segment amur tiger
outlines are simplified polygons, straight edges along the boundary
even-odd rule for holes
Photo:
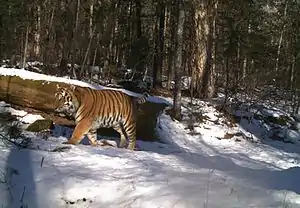
[[[70,139],[63,144],[78,144],[86,134],[90,144],[96,146],[97,144],[97,129],[101,127],[107,128],[111,127],[120,134],[119,148],[123,148],[128,140],[128,149],[133,150],[135,149],[136,141],[136,131],[137,109],[137,104],[141,104],[146,102],[148,94],[145,94],[139,98],[132,97],[120,91],[112,90],[96,90],[86,87],[77,87],[73,85],[69,88],[62,88],[57,85],[57,90],[55,93],[58,105],[56,109],[57,112],[65,114],[74,118],[76,123],[76,126]]]

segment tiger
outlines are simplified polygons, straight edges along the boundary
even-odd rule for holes
[[[128,142],[127,149],[131,150],[135,150],[136,142],[136,128],[138,104],[142,104],[146,102],[149,94],[144,92],[143,96],[137,98],[130,96],[123,92],[111,89],[96,90],[88,87],[80,87],[73,85],[69,87],[61,87],[57,84],[57,89],[55,93],[55,97],[57,101],[56,112],[61,113],[71,117],[75,120],[76,126],[70,139],[62,144],[71,144],[75,145],[80,143],[85,134],[89,141],[90,145],[97,146],[97,129],[101,127],[106,128],[112,128],[120,134],[120,141],[118,147],[123,149]]]

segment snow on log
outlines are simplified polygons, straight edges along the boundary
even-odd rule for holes
[[[50,82],[49,79],[43,80],[36,79],[39,74],[37,73],[32,73],[37,77],[27,77],[17,76],[17,74],[2,74],[0,68],[0,100],[4,101],[20,109],[24,109],[31,112],[35,112],[39,113],[46,118],[53,120],[53,122],[57,124],[73,126],[75,125],[74,121],[63,117],[55,112],[56,105],[56,100],[54,96],[56,89],[56,85],[65,86],[77,83],[68,83],[53,79]],[[143,140],[154,140],[156,137],[155,130],[158,116],[160,113],[167,105],[162,102],[147,102],[140,106],[140,110],[138,114],[137,125],[137,138]],[[103,133],[109,136],[111,131],[107,131],[107,129],[100,129],[99,134]],[[89,83],[84,86],[77,86],[80,87],[89,87]]]

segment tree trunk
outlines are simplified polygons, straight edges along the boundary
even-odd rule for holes
[[[94,29],[94,21],[93,23],[94,15],[94,0],[90,0],[90,6],[89,4],[90,9],[89,24],[89,36],[90,40],[91,40],[94,34],[94,33],[96,30],[96,26],[94,31],[93,27]],[[92,56],[92,53],[90,53],[90,54],[87,59],[87,64],[90,65]],[[93,48],[91,48],[90,51],[92,51]]]
[[[116,14],[115,14],[118,9],[119,5],[119,2],[115,1],[112,1],[111,4],[110,9],[110,13],[108,17],[106,30],[104,38],[104,40],[108,42],[106,49],[105,54],[104,69],[111,72],[114,59],[113,58],[114,40],[116,33],[115,35],[118,19]]]
[[[25,68],[26,64],[27,54],[28,44],[29,28],[29,20],[27,20],[26,27],[25,39],[24,48],[23,59],[22,68]]]
[[[47,64],[52,63],[54,59],[56,64],[57,62],[56,63],[57,55],[58,54],[55,54],[51,53],[51,49],[53,46],[50,44],[54,44],[55,45],[55,43],[51,43],[51,35],[55,13],[56,5],[56,3],[58,2],[54,1],[52,6],[53,6],[51,10],[49,19],[46,26],[44,26],[45,30],[45,34],[43,42],[44,43],[44,47],[42,49],[42,60],[45,65],[49,65]],[[54,46],[54,47],[55,49],[56,47]]]
[[[244,82],[244,83],[245,85],[245,79],[247,74],[248,62],[248,58],[247,54],[244,54],[242,69],[242,82]],[[246,40],[249,41],[249,37],[251,33],[251,24],[250,19],[248,19],[247,26],[247,36]]]
[[[206,57],[204,69],[202,79],[201,93],[201,97],[206,98],[211,98],[214,96],[215,92],[215,72],[214,72],[212,67],[213,59],[212,55],[213,51],[214,39],[213,41],[214,29],[214,24],[216,16],[217,2],[215,1],[210,1],[208,5],[207,11],[208,15],[207,19],[208,31],[207,36],[206,53]]]
[[[200,3],[196,0],[193,4],[195,9],[191,12],[194,17],[193,26],[191,29],[195,36],[194,43],[190,43],[193,44],[193,49],[194,53],[192,59],[193,67],[192,71],[193,87],[192,85],[190,89],[194,91],[194,95],[199,97],[201,95],[201,91],[203,76],[203,74],[206,62],[206,56],[207,50],[206,46],[208,37],[208,33],[209,27],[207,19],[207,13],[204,2]]]
[[[69,56],[71,56],[72,63],[71,64],[71,68],[73,75],[73,76],[76,80],[78,78],[80,79],[82,78],[80,72],[76,71],[75,62],[76,59],[77,61],[77,54],[79,49],[76,36],[77,38],[77,33],[79,25],[79,16],[80,12],[81,4],[80,0],[77,0],[76,9],[75,25],[74,26],[73,31],[71,30],[73,34],[72,35],[72,39],[70,45],[70,51]]]
[[[165,4],[162,4],[161,7],[161,11],[159,21],[159,56],[157,62],[158,60],[158,67],[160,82],[159,84],[162,85],[163,69],[164,52],[165,36]]]
[[[90,64],[90,51],[92,50],[91,47],[93,40],[94,32],[96,29],[96,25],[93,29],[93,10],[94,4],[93,0],[90,0],[90,4],[89,7],[90,11],[89,20],[89,25],[88,29],[89,33],[89,42],[85,52],[84,58],[82,64],[81,63],[80,77],[87,77],[91,76],[91,74],[86,66]]]
[[[162,70],[164,50],[164,40],[165,20],[165,6],[163,3],[159,3],[158,5],[157,12],[158,13],[157,20],[157,26],[156,35],[155,52],[154,56],[153,73],[153,87],[159,86],[160,88],[162,85],[162,74],[163,76]]]
[[[91,45],[93,38],[93,33],[90,37],[90,38],[85,54],[83,61],[81,66],[80,77],[85,77],[86,73],[85,74],[86,70],[85,72],[85,67],[89,54],[89,50],[90,52]]]
[[[171,4],[169,11],[170,9],[169,13],[168,17],[169,17],[168,25],[169,31],[169,38],[168,51],[167,62],[168,60],[167,79],[167,89],[170,90],[171,88],[171,84],[174,77],[174,47],[176,40],[175,41],[176,36],[175,31],[176,33],[176,19],[175,21],[176,14],[174,14],[175,9]]]
[[[175,119],[180,120],[182,119],[181,110],[181,104],[182,106],[181,99],[181,81],[183,66],[182,58],[183,48],[183,31],[184,27],[185,15],[184,5],[181,0],[178,0],[178,8],[179,12],[178,17],[177,38],[176,56],[175,71],[175,78],[174,99],[174,104],[173,109],[174,115],[173,115]]]
[[[287,80],[287,88],[291,90],[294,90],[295,77],[296,73],[295,74],[296,69],[295,71],[296,59],[296,55],[294,55],[290,58],[292,59],[292,63],[291,63],[289,68],[290,68],[289,74],[289,78]]]
[[[92,64],[92,68],[94,68],[96,60],[99,43],[100,35],[98,32],[96,40],[96,47],[95,47],[93,59]],[[102,74],[100,68],[98,74],[98,78],[99,80]],[[92,78],[94,74],[93,73],[93,69],[90,75],[91,77],[89,78]]]
[[[139,39],[141,38],[142,34],[142,29],[141,14],[142,7],[141,4],[141,0],[136,0],[136,4],[135,2],[136,6],[136,38]]]
[[[280,32],[280,35],[278,43],[277,54],[275,65],[275,71],[276,73],[278,72],[279,68],[279,61],[281,52],[281,48],[282,44],[284,31],[286,26],[286,25],[285,21],[282,26],[282,28]],[[285,1],[285,6],[283,18],[286,19],[287,14],[288,0]],[[279,74],[277,74],[275,74],[277,75]]]
[[[40,53],[41,51],[40,47],[41,31],[41,6],[38,4],[36,8],[36,23],[34,37],[34,56],[36,60],[39,60],[40,58]]]
[[[55,30],[56,34],[55,33],[57,45],[59,56],[61,57],[59,65],[60,71],[60,76],[64,76],[67,75],[67,70],[66,72],[67,67],[67,63],[71,60],[69,58],[70,52],[72,56],[72,47],[73,37],[72,33],[73,27],[70,21],[71,17],[67,8],[67,6],[66,2],[62,1],[60,1],[58,5],[61,20],[63,18],[70,18],[68,22],[66,20],[65,24],[61,24],[59,28]],[[72,76],[72,72],[73,72],[73,77],[77,78],[75,70],[73,71],[68,73],[68,75]]]
[[[77,31],[79,23],[79,19],[80,7],[81,3],[80,5],[80,0],[77,0],[76,16],[75,25],[75,33]]]
[[[90,10],[89,23],[89,37],[91,38],[93,35],[93,23],[94,9],[94,2],[95,1],[91,0],[90,6]]]

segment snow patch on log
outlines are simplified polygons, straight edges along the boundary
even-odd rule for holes
[[[143,96],[139,93],[136,93],[128,90],[102,86],[100,85],[96,85],[90,84],[86,82],[81,81],[63,77],[59,77],[32,72],[24,69],[6,68],[0,67],[0,75],[5,76],[17,76],[23,79],[36,80],[43,80],[46,82],[44,83],[51,82],[59,82],[84,87],[88,87],[94,89],[101,90],[106,89],[110,89],[118,91],[121,91],[129,95],[134,97],[138,97]],[[149,96],[146,101],[157,103],[163,103],[167,105],[172,105],[167,100],[159,97]]]

